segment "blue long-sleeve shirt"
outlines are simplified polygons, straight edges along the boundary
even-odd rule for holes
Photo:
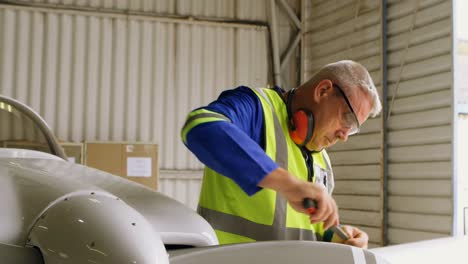
[[[248,195],[252,195],[262,189],[257,185],[264,177],[279,167],[271,158],[267,156],[264,150],[265,144],[265,126],[263,110],[260,100],[250,88],[243,86],[239,87],[231,90],[224,91],[217,100],[202,108],[219,113],[229,118],[232,122],[222,121],[210,122],[200,124],[191,129],[187,134],[186,141],[186,145],[197,157],[200,161],[210,168],[234,180]]]

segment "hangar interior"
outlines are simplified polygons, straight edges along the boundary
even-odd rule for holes
[[[243,85],[254,87],[270,87],[276,85],[288,90],[307,80],[323,65],[343,59],[355,60],[367,67],[377,87],[383,103],[383,114],[366,122],[358,135],[352,136],[346,143],[333,146],[329,151],[335,175],[335,190],[333,195],[340,209],[340,222],[357,226],[369,234],[371,248],[463,234],[468,230],[468,172],[466,167],[468,120],[468,37],[458,37],[456,19],[463,16],[456,6],[467,5],[455,0],[339,0],[80,0],[18,0],[0,2],[0,94],[9,96],[27,104],[41,115],[61,141],[71,143],[96,142],[144,142],[158,144],[158,190],[196,209],[204,166],[185,148],[179,136],[188,111],[215,100],[221,91]]]

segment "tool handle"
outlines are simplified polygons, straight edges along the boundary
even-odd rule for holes
[[[317,202],[315,200],[308,198],[304,198],[303,201],[303,206],[310,214],[314,214],[316,212],[317,208]]]

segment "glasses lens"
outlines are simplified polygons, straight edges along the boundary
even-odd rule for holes
[[[359,128],[358,122],[354,113],[350,112],[350,113],[345,114],[346,124],[350,129],[348,135],[353,135],[358,133],[360,129]]]
[[[348,135],[352,135],[358,133],[359,131],[359,126],[360,128],[359,122],[353,109],[347,97],[343,91],[338,85],[334,84],[332,85],[337,88],[343,97],[351,112],[346,114],[346,120],[347,124],[350,129],[350,131],[348,134]]]

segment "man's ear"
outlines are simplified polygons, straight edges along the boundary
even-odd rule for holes
[[[331,80],[327,79],[323,80],[318,83],[314,92],[314,99],[318,102],[324,99],[331,97],[333,94],[333,84]]]

